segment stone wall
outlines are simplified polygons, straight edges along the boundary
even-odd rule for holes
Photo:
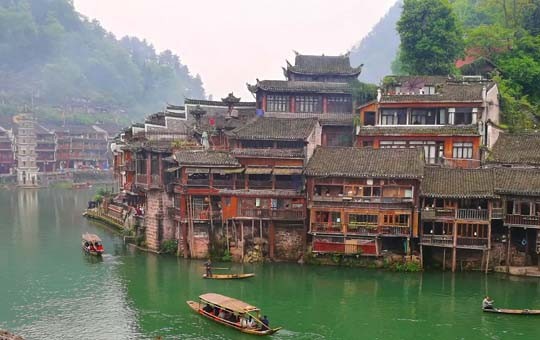
[[[304,231],[303,226],[294,225],[296,226],[280,225],[276,224],[275,229],[275,238],[274,255],[276,259],[292,261],[298,260],[304,252],[303,238]]]
[[[172,196],[169,196],[167,193],[160,190],[149,190],[146,194],[145,225],[146,246],[150,249],[156,251],[160,251],[161,241],[169,239],[178,239],[178,232],[172,216],[168,212],[169,208],[173,206]]]

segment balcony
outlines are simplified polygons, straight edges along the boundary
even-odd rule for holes
[[[353,234],[366,235],[377,235],[378,233],[378,227],[377,223],[361,222],[350,222],[347,227],[347,233]]]
[[[447,219],[454,219],[456,214],[454,209],[450,208],[431,208],[423,210],[422,209],[421,215],[421,219],[424,220]]]
[[[136,184],[141,185],[147,185],[147,178],[148,178],[146,174],[136,174],[136,176],[135,180]]]
[[[434,246],[448,247],[452,247],[453,245],[453,236],[451,235],[441,235],[425,234],[421,236],[421,241],[419,242],[423,245]]]
[[[491,213],[491,218],[494,219],[503,219],[504,217],[504,213],[503,208],[492,208]]]
[[[535,228],[540,228],[540,217],[538,216],[522,215],[506,215],[505,222],[505,224],[515,226],[531,226]]]
[[[217,188],[232,189],[233,187],[233,181],[231,180],[218,180],[214,179],[213,182],[213,187]]]
[[[403,237],[410,236],[411,230],[411,228],[407,226],[381,226],[379,230],[381,235],[386,236],[396,236]]]
[[[488,248],[488,239],[486,238],[472,237],[467,237],[457,236],[457,247],[462,248],[486,249]]]
[[[311,224],[311,232],[314,233],[343,233],[343,227],[342,223],[338,223],[318,222],[314,222],[312,223]]]
[[[275,184],[275,188],[278,189],[283,189],[296,190],[298,186],[298,184],[292,181],[276,181]]]
[[[254,180],[250,180],[248,183],[248,187],[251,189],[272,189],[272,182],[270,181],[264,181]]]
[[[200,178],[196,179],[192,178],[189,178],[187,182],[187,185],[193,187],[208,187],[209,185],[209,179],[207,178]]]
[[[457,219],[468,220],[477,220],[488,221],[489,219],[489,211],[486,209],[459,209],[458,208],[456,217]]]
[[[241,217],[258,218],[268,219],[285,220],[302,220],[305,218],[305,214],[304,210],[278,209],[262,209],[254,208],[252,209],[241,209],[240,213]]]
[[[205,209],[197,210],[199,209],[194,209],[193,214],[193,220],[202,221],[206,221],[213,220],[213,221],[217,220],[221,220],[221,213],[219,210],[210,212],[210,210],[209,209]]]

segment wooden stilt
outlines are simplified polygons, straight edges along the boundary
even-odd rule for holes
[[[445,271],[446,267],[446,248],[443,248],[443,265],[442,270]]]
[[[423,253],[423,246],[424,245],[420,244],[420,265],[422,269],[424,268]]]
[[[510,260],[510,255],[511,237],[511,229],[512,228],[508,227],[507,248],[506,263],[506,270],[507,274],[509,272]]]
[[[244,260],[244,248],[245,250],[244,243],[245,245],[244,236],[244,225],[243,221],[240,222],[241,232],[241,244],[242,250],[241,257],[242,263]]]
[[[274,260],[274,256],[275,238],[275,226],[273,221],[269,221],[268,240],[269,238],[269,253],[270,259]]]
[[[480,271],[483,271],[484,269],[485,256],[485,250],[482,250],[482,258],[480,264]]]
[[[457,249],[454,247],[452,250],[452,272],[455,272],[456,270],[456,265],[457,253]]]
[[[489,270],[490,256],[490,249],[488,249],[487,252],[485,268],[485,273],[487,274]]]

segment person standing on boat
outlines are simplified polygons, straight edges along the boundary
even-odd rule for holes
[[[212,272],[211,268],[212,264],[210,258],[209,258],[207,262],[205,262],[206,276],[206,277],[210,277],[212,276]]]
[[[482,302],[482,308],[485,309],[494,309],[493,305],[494,301],[488,296],[486,296]]]

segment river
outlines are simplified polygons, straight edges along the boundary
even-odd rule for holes
[[[280,264],[249,265],[219,264],[237,272],[256,272],[256,278],[234,281],[214,281],[201,279],[204,270],[202,262],[144,253],[124,245],[121,237],[104,227],[86,220],[80,215],[93,193],[93,189],[77,190],[44,189],[21,191],[0,191],[0,328],[8,329],[29,339],[153,339],[158,336],[168,339],[247,339],[252,337],[210,322],[191,312],[184,302],[206,292],[215,292],[239,298],[261,307],[273,326],[284,328],[271,338],[282,339],[538,339],[540,335],[540,317],[492,315],[480,312],[480,304],[484,294],[490,294],[498,306],[540,309],[540,279],[509,277],[497,274],[433,272],[419,273],[396,273],[372,270]],[[102,237],[107,254],[100,260],[84,255],[80,248],[80,236],[85,231],[97,233]]]

